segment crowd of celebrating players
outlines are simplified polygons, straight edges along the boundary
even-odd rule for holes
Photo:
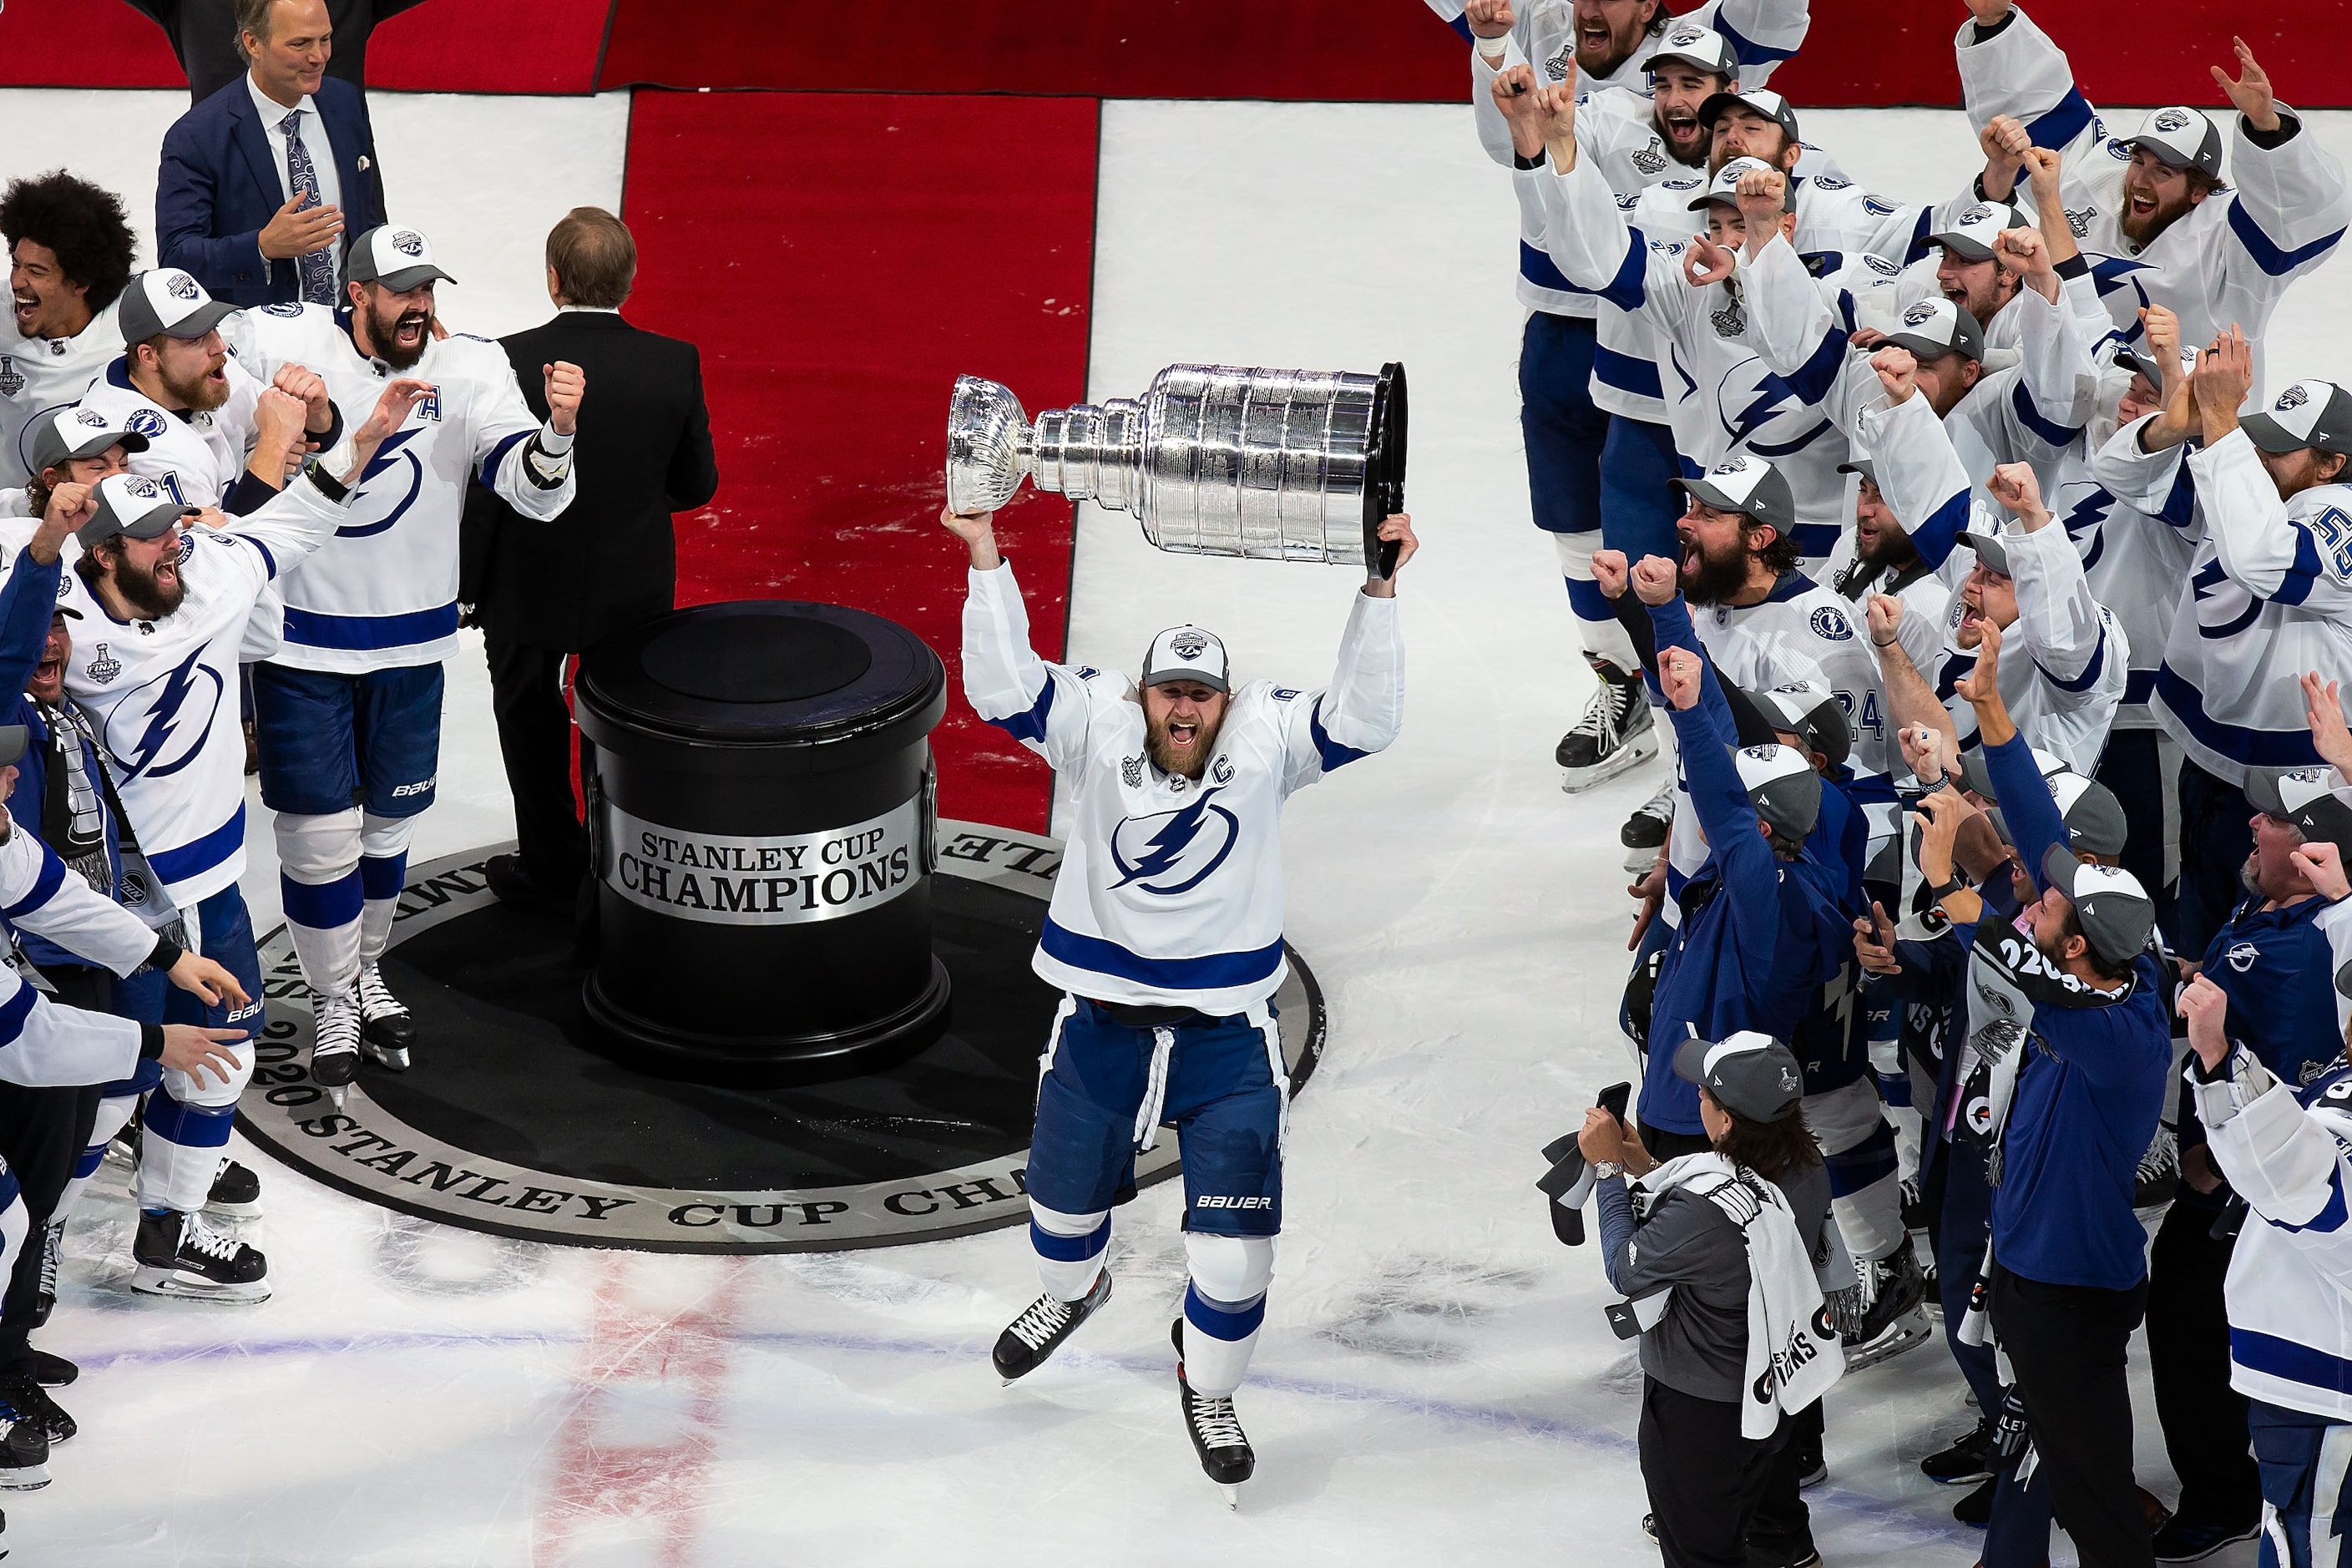
[[[1855,184],[1766,80],[1807,32],[1803,0],[1713,0],[1677,17],[1646,0],[1431,2],[1468,37],[1478,139],[1513,183],[1520,222],[1523,425],[1536,523],[1552,534],[1597,695],[1557,755],[1571,793],[1641,766],[1675,737],[1670,779],[1622,830],[1640,905],[1623,1024],[1645,1062],[1633,1122],[1595,1110],[1585,1130],[1611,1279],[1643,1309],[1643,1468],[1669,1564],[1818,1562],[1799,1490],[1824,1475],[1819,1392],[1782,1356],[1775,1418],[1738,1427],[1748,1327],[1771,1321],[1770,1213],[1790,1207],[1816,1270],[1824,1329],[1853,1371],[1943,1335],[1975,1416],[1919,1468],[1957,1487],[1992,1568],[2043,1563],[2053,1515],[2088,1564],[2193,1562],[2260,1534],[2264,1563],[2333,1562],[2347,1441],[2346,1038],[2352,751],[2337,689],[2352,663],[2352,392],[2317,377],[2265,387],[2263,337],[2282,294],[2328,261],[2352,216],[2344,167],[2275,95],[2246,44],[2210,75],[2228,110],[2178,104],[2111,123],[2088,102],[2061,47],[2010,0],[1971,0],[1954,47],[1984,166],[1967,188],[1896,200]],[[2180,1498],[2169,1515],[2135,1481],[2126,1343],[2144,1318],[2156,1406]],[[1685,1166],[1739,1148],[1731,1124],[1799,1121],[1813,1152],[1694,1187]],[[1804,1242],[1806,1171],[1826,1170],[1831,1240]]]

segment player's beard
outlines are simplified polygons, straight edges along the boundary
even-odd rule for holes
[[[2137,247],[2144,247],[2172,224],[2189,211],[2194,204],[2187,193],[2171,202],[2158,204],[2154,211],[2144,216],[2137,213],[2133,205],[2134,190],[2127,188],[2122,193],[2122,207],[2117,216],[2117,226],[2125,237]]]
[[[1215,721],[1203,723],[1185,756],[1178,756],[1169,739],[1168,721],[1163,718],[1147,720],[1146,755],[1154,766],[1165,774],[1179,775],[1196,781],[1202,777],[1215,749],[1216,739],[1222,728],[1223,717],[1221,713]]]
[[[1918,552],[1908,533],[1896,527],[1873,529],[1864,543],[1864,536],[1857,530],[1855,557],[1866,566],[1893,574],[1898,574],[1919,560]]]
[[[421,310],[394,310],[387,315],[370,307],[368,313],[369,338],[375,356],[394,371],[405,371],[418,363],[432,342],[430,313]],[[422,326],[414,348],[403,345],[399,340],[400,328],[412,322]]]
[[[1741,591],[1748,582],[1749,553],[1741,540],[1719,555],[1710,555],[1696,539],[1685,542],[1681,585],[1685,598],[1693,605],[1706,605],[1722,603]],[[1695,560],[1696,571],[1690,570]]]
[[[172,563],[172,574],[168,583],[161,579],[153,570],[139,568],[126,557],[119,560],[112,574],[118,594],[142,619],[154,620],[168,616],[181,605],[185,590],[175,561]]]
[[[163,392],[191,412],[211,412],[222,406],[227,399],[229,389],[226,379],[215,377],[209,371],[184,381],[163,374],[159,371],[158,377]]]

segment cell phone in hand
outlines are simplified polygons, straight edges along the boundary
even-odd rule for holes
[[[1628,1081],[1622,1081],[1601,1089],[1595,1102],[1599,1108],[1607,1110],[1623,1127],[1633,1085]]]

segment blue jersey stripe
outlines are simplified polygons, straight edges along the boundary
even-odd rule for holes
[[[1657,365],[1653,360],[1621,353],[1603,344],[1595,343],[1592,363],[1592,379],[1599,384],[1630,394],[1654,399],[1663,399],[1663,387]]]
[[[1030,708],[1021,713],[984,721],[1019,741],[1043,742],[1046,733],[1048,718],[1055,696],[1055,682],[1049,671],[1041,691]]]
[[[2056,106],[2027,123],[2026,128],[2033,146],[2052,150],[2061,150],[2076,139],[2095,117],[2093,108],[2078,89],[2071,89]]]
[[[246,823],[245,805],[240,801],[232,817],[219,827],[182,847],[148,853],[151,868],[166,884],[184,882],[226,862],[243,847]]]
[[[2312,744],[2308,731],[2300,724],[2291,731],[2260,731],[2222,721],[2206,712],[2199,690],[2167,665],[2161,667],[2155,677],[2155,694],[2199,743],[2221,756],[2244,765],[2287,768],[2315,765],[2320,761]]]
[[[40,907],[53,897],[62,883],[65,872],[62,863],[46,845],[40,845],[41,867],[33,886],[23,898],[0,909],[0,914],[11,921],[17,921],[25,914]]]
[[[1326,730],[1320,718],[1322,698],[1318,696],[1310,712],[1310,733],[1323,768],[1327,773],[1370,754],[1367,751],[1359,750],[1333,741]]]
[[[2341,240],[2345,231],[2340,229],[2294,249],[2282,247],[2264,234],[2247,210],[2242,200],[2232,195],[2227,217],[2229,228],[2263,271],[2273,277],[2281,276],[2325,254]]]
[[[1182,958],[1151,958],[1138,954],[1114,942],[1069,931],[1048,916],[1041,934],[1039,949],[1060,963],[1150,987],[1176,991],[1207,991],[1249,984],[1266,979],[1276,973],[1282,961],[1282,942],[1278,940],[1259,950]]]
[[[454,602],[436,608],[381,616],[335,615],[288,606],[283,614],[286,640],[305,647],[349,650],[378,650],[429,642],[455,635],[458,626],[458,605]]]

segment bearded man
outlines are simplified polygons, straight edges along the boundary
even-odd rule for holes
[[[1174,626],[1153,637],[1135,686],[1117,672],[1045,663],[1031,647],[1024,602],[995,542],[991,516],[941,512],[941,521],[970,551],[963,648],[965,690],[975,710],[1065,773],[1074,823],[1033,967],[1066,994],[1048,1041],[1027,1175],[1033,1242],[1045,1290],[1000,1336],[992,1359],[1007,1382],[1034,1369],[1108,1299],[1109,1209],[1133,1188],[1133,1158],[1171,1121],[1182,1140],[1190,1287],[1175,1331],[1181,1408],[1196,1453],[1211,1479],[1232,1488],[1253,1474],[1254,1454],[1232,1408],[1263,1321],[1281,1213],[1281,1148],[1289,1083],[1271,1004],[1285,976],[1279,816],[1289,794],[1393,742],[1402,722],[1402,663],[1394,577],[1370,576],[1354,600],[1331,685],[1315,691],[1255,681],[1235,690],[1222,640],[1197,626]],[[1418,548],[1408,516],[1385,520],[1379,537],[1399,543],[1398,572]]]

